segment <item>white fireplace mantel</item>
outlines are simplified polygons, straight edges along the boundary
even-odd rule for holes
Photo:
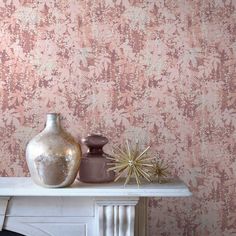
[[[191,196],[191,193],[185,184],[179,180],[172,180],[166,184],[150,183],[143,184],[139,187],[134,183],[124,187],[123,182],[103,184],[86,184],[76,181],[70,187],[53,189],[45,188],[35,185],[29,177],[0,177],[0,230],[5,229],[20,233],[27,236],[130,236],[146,236],[146,197],[182,197]]]

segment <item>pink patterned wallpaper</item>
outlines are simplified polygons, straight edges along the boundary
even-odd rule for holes
[[[0,112],[0,146],[1,150],[0,171],[1,176],[23,176],[28,175],[24,152],[27,141],[43,128],[46,113],[54,111],[62,113],[64,126],[77,138],[93,132],[100,132],[110,138],[110,146],[121,142],[125,137],[140,138],[147,143],[152,144],[152,154],[159,153],[170,165],[172,174],[180,176],[193,192],[193,197],[181,199],[177,198],[149,199],[149,225],[148,230],[151,236],[236,236],[236,164],[235,160],[236,148],[236,66],[236,0],[158,0],[154,1],[142,0],[31,0],[2,0],[0,4]]]

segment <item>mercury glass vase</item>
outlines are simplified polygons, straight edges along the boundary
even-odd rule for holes
[[[26,148],[26,158],[29,170],[32,178],[35,183],[44,187],[50,187],[54,188],[61,187],[65,187],[71,185],[75,179],[77,175],[79,168],[82,154],[80,144],[76,142],[72,136],[63,130],[60,124],[59,114],[55,113],[48,113],[46,123],[44,130],[37,135],[31,140],[29,142]]]

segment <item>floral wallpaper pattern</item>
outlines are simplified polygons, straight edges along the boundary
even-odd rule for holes
[[[101,133],[110,138],[110,146],[120,143],[127,137],[133,139],[138,137],[144,142],[152,145],[153,156],[158,153],[169,164],[172,175],[179,176],[190,187],[194,197],[186,198],[149,198],[148,231],[150,236],[232,236],[236,234],[236,98],[236,0],[50,0],[1,0],[0,5],[0,147],[1,151],[0,166],[0,176],[28,176],[28,171],[25,160],[24,152],[27,142],[43,128],[46,112],[60,112],[63,117],[63,126],[78,139],[89,133]]]

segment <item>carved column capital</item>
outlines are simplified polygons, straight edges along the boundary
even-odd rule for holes
[[[97,200],[96,203],[97,204],[98,224],[99,236],[134,236],[135,211],[135,207],[138,202],[139,198],[126,198],[128,199],[106,200]]]

